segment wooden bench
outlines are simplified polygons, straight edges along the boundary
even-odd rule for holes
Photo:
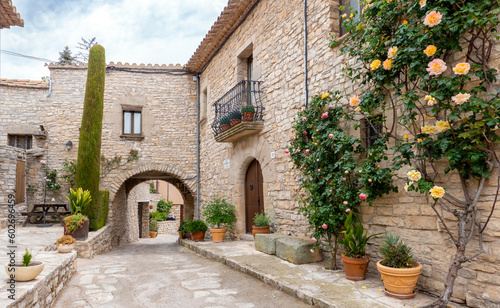
[[[31,217],[37,217],[37,221],[38,223],[43,221],[44,217],[47,218],[47,216],[56,216],[63,227],[64,225],[63,218],[72,213],[68,210],[68,206],[65,204],[34,204],[32,210],[28,212],[21,212],[22,216],[26,216],[26,220],[24,222],[22,226],[26,226],[29,221]]]

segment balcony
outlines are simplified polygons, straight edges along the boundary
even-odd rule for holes
[[[218,100],[214,103],[215,117],[212,127],[216,141],[221,142],[233,142],[246,136],[258,133],[263,127],[263,112],[264,108],[261,99],[261,81],[254,81],[244,80],[238,83]]]

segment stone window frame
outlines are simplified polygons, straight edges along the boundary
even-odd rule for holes
[[[27,150],[32,149],[33,147],[33,136],[30,134],[8,134],[8,140],[7,142],[9,146],[11,146],[22,149]],[[18,144],[20,138],[22,138],[24,144],[23,146],[19,146],[19,142]]]
[[[258,79],[255,76],[255,60],[254,49],[253,38],[243,44],[237,52],[236,59],[235,78],[237,83],[244,80],[248,80],[248,72],[249,58],[251,58],[253,67],[254,79]]]
[[[210,113],[210,106],[208,98],[209,88],[206,84],[202,84],[200,88],[201,88],[200,95],[200,123],[205,122],[207,121],[209,113]]]
[[[143,130],[143,118],[144,120],[143,111],[143,107],[141,106],[129,105],[121,105],[122,113],[121,133],[122,133],[120,137],[125,139],[134,140],[142,140],[144,139]],[[132,115],[131,118],[131,133],[125,133],[125,113],[127,112],[131,112],[132,114],[137,113],[138,113],[142,116],[140,116],[141,121],[140,126],[140,133],[138,134],[133,133],[133,128],[134,124],[133,121],[134,117]]]
[[[372,145],[373,145],[376,140],[382,137],[383,125],[381,124],[376,124],[370,125],[369,122],[373,119],[377,118],[381,118],[383,116],[380,114],[376,115],[369,118],[365,118],[361,119],[360,124],[360,135],[363,147],[367,148]]]

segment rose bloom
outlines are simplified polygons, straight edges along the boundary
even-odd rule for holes
[[[407,177],[412,181],[417,181],[421,179],[421,177],[422,177],[420,172],[416,170],[411,170],[407,173]]]
[[[379,68],[381,64],[381,61],[377,59],[378,60],[374,60],[370,65],[370,69],[372,70],[375,70]]]
[[[422,8],[426,6],[426,0],[419,0],[420,7]]]
[[[465,62],[461,62],[463,63],[458,63],[453,69],[454,73],[460,75],[465,75],[469,72],[470,68],[470,64]]]
[[[332,138],[333,136],[333,134],[329,134],[329,138]]]
[[[45,160],[41,160],[40,163],[42,164],[46,164],[46,161]]]
[[[407,192],[408,192],[409,184],[407,184],[404,186],[404,190]]]
[[[429,191],[432,197],[436,199],[438,198],[442,198],[444,196],[445,192],[445,191],[442,187],[436,186],[435,186]]]
[[[351,209],[349,207],[347,210],[346,208],[346,213],[350,213],[351,211]]]
[[[323,224],[322,227],[323,229],[327,229],[328,226],[325,224]]]
[[[301,151],[298,149],[297,148],[296,153],[299,153]]]
[[[435,76],[442,74],[447,68],[446,64],[443,60],[439,59],[434,59],[434,60],[428,63],[428,68],[426,69],[429,73],[429,75],[437,75]]]
[[[327,118],[328,116],[328,112],[326,112],[322,114],[323,119],[324,118]]]
[[[360,104],[360,100],[359,96],[355,95],[356,96],[351,97],[349,101],[350,106],[355,107],[359,105]]]
[[[309,252],[314,253],[314,250],[312,249],[309,250],[311,251]]]
[[[363,193],[362,193],[359,195],[360,199],[365,200],[367,199],[367,195]]]
[[[344,201],[343,204],[346,205],[348,204],[348,201]]]
[[[436,124],[436,128],[438,132],[443,132],[449,130],[451,127],[449,122],[447,121],[437,121]]]
[[[421,128],[421,132],[425,134],[432,134],[436,133],[437,130],[435,126],[432,126],[426,125],[422,127]]]
[[[386,70],[390,70],[392,66],[392,59],[386,59],[383,63],[383,68]]]
[[[328,93],[324,93],[321,98],[324,99],[327,97],[328,97]]]
[[[471,96],[470,94],[466,93],[459,93],[451,98],[453,102],[454,102],[459,105],[460,105],[468,101]]]
[[[424,51],[423,52],[429,57],[433,56],[435,53],[437,49],[437,47],[433,45],[428,45]]]
[[[309,149],[306,149],[305,152],[308,153],[309,153]]]
[[[437,99],[432,96],[428,95],[426,95],[424,99],[425,100],[427,101],[427,105],[429,106],[433,106],[433,105],[437,104]]]
[[[394,47],[389,48],[388,53],[388,58],[391,59],[396,55],[398,51],[398,47],[394,46]]]
[[[317,240],[315,237],[312,237],[311,239],[314,244]]]
[[[289,154],[289,150],[287,149],[285,149],[285,153],[288,154]]]
[[[346,181],[346,178],[342,178],[342,181]]]
[[[442,16],[443,16],[440,12],[432,11],[425,17],[423,24],[428,26],[431,27],[438,25],[442,20]]]
[[[303,135],[307,135],[307,132],[305,131],[303,131]]]
[[[308,119],[305,117],[303,117],[302,120],[305,121]]]

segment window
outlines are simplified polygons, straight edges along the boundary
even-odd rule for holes
[[[126,135],[141,135],[142,133],[142,123],[141,112],[142,112],[141,108],[125,108],[124,106],[123,111],[123,134]]]
[[[375,144],[375,141],[381,137],[382,131],[382,120],[381,116],[377,116],[372,118],[362,120],[361,127],[362,138],[363,146],[367,148]]]
[[[8,144],[15,147],[25,149],[31,149],[32,147],[32,136],[30,135],[8,135]]]
[[[208,90],[206,86],[201,92],[200,103],[200,121],[207,118],[208,114],[209,114],[208,95]]]
[[[349,8],[353,8],[352,9],[357,11],[358,13],[354,18],[355,21],[358,21],[362,12],[363,5],[361,4],[361,0],[341,0],[341,6],[347,7],[346,8],[346,9],[341,11],[340,14],[340,36],[341,36],[347,33],[345,27],[341,26],[344,20],[349,18],[350,12]],[[343,13],[344,14],[348,15],[347,16],[346,18],[342,18]]]

